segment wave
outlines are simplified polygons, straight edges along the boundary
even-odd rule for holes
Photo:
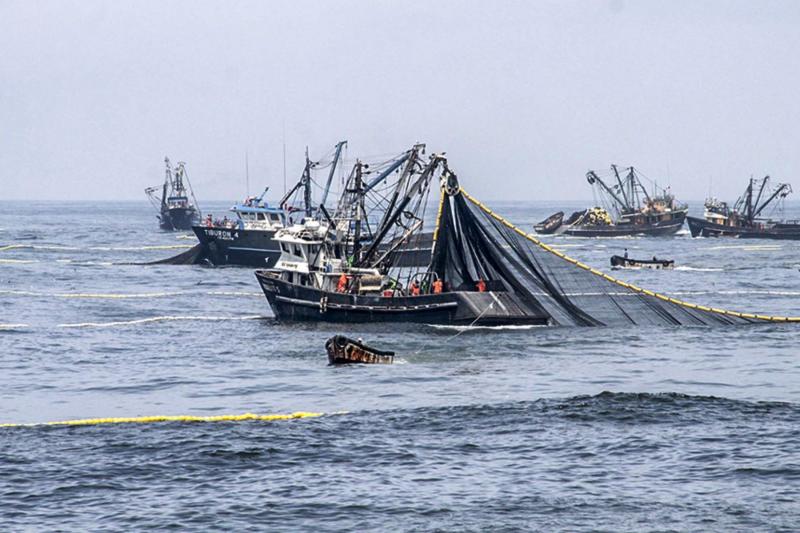
[[[27,324],[22,323],[16,324],[11,323],[7,324],[0,323],[0,331],[9,330],[15,330],[27,328],[30,326]]]
[[[145,324],[170,321],[228,321],[255,320],[269,318],[261,315],[233,316],[182,316],[166,315],[125,321],[103,322],[87,322],[79,323],[59,324],[55,327],[64,328],[102,328],[124,326]]]
[[[76,299],[149,299],[171,297],[186,295],[234,296],[261,297],[262,293],[256,292],[228,291],[208,291],[204,292],[188,291],[172,291],[141,293],[75,293],[41,292],[18,290],[0,290],[0,294],[12,296],[23,296],[53,298]]]
[[[0,247],[0,251],[18,250],[23,249],[34,250],[57,251],[136,251],[159,250],[188,249],[192,246],[184,245],[151,245],[127,247],[107,247],[103,246],[81,247],[77,247],[54,245],[40,245],[18,244],[13,244]]]
[[[536,328],[546,328],[549,326],[543,325],[500,325],[496,326],[478,325],[450,325],[430,324],[426,324],[428,327],[439,330],[466,331],[483,331],[487,330],[494,331],[523,330],[528,330]]]
[[[41,261],[35,260],[31,260],[11,259],[0,259],[0,264],[28,264],[37,263]]]
[[[782,245],[776,244],[767,244],[761,245],[749,244],[744,245],[721,245],[713,246],[706,248],[709,250],[721,250],[734,249],[748,251],[754,251],[763,250],[767,251],[772,250],[777,250],[782,248]]]

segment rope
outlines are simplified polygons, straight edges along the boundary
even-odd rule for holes
[[[304,418],[312,418],[324,416],[326,413],[312,412],[297,412],[288,414],[270,414],[264,415],[249,413],[236,415],[200,416],[185,415],[169,416],[151,416],[83,419],[37,423],[8,423],[0,424],[0,427],[15,427],[64,426],[85,426],[119,424],[143,424],[167,422],[228,422],[251,421],[274,421]],[[333,414],[344,414],[342,413],[329,413]]]
[[[635,286],[615,278],[576,260],[551,247],[512,224],[507,220],[494,212],[461,188],[460,191],[467,199],[486,213],[507,227],[546,251],[574,265],[615,284],[630,290],[684,307],[695,310],[753,320],[772,322],[800,322],[800,317],[769,316],[718,309],[690,303]]]

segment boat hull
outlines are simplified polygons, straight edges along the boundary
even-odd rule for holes
[[[340,335],[337,335],[327,340],[325,345],[328,357],[329,365],[352,364],[392,364],[394,359],[394,352],[378,350],[367,346],[362,343]]]
[[[206,260],[216,266],[234,265],[270,268],[274,266],[281,254],[278,242],[274,240],[276,230],[263,230],[217,227],[209,227],[196,225],[191,227],[203,248],[203,254]]]
[[[674,268],[674,260],[660,260],[656,259],[652,260],[640,260],[628,258],[621,256],[615,255],[611,257],[610,262],[612,268],[625,268],[652,269],[657,270]]]
[[[562,233],[570,236],[591,237],[617,237],[643,235],[648,236],[668,236],[673,235],[681,229],[684,223],[685,215],[668,220],[645,224],[625,224],[602,226],[573,226],[565,228]]]
[[[191,206],[186,208],[172,208],[162,210],[159,219],[159,224],[161,229],[169,231],[182,230],[190,230],[194,224],[199,223],[199,213]]]
[[[257,270],[256,276],[277,319],[287,321],[341,322],[346,323],[381,322],[403,322],[452,325],[548,325],[549,317],[543,310],[533,310],[528,306],[521,305],[512,294],[504,292],[448,292],[415,296],[385,297],[373,295],[356,295],[324,291],[314,288],[290,283],[280,279],[271,271]]]
[[[800,224],[777,224],[773,226],[762,228],[726,226],[710,222],[706,220],[694,217],[687,217],[687,221],[691,233],[693,237],[726,237],[750,239],[800,240]]]

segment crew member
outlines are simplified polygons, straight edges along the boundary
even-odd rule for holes
[[[443,287],[443,283],[440,279],[436,279],[433,283],[433,292],[434,294],[438,294],[442,293]]]
[[[343,293],[346,291],[347,287],[347,277],[345,273],[342,273],[339,278],[338,280],[337,287],[337,292]]]
[[[478,292],[486,292],[487,287],[485,282],[483,279],[479,279],[476,285]]]
[[[206,227],[213,227],[213,222],[212,215],[210,214],[208,214],[206,218],[205,223]]]
[[[420,294],[420,287],[417,281],[415,279],[411,284],[410,288],[412,297],[413,296],[419,296]]]

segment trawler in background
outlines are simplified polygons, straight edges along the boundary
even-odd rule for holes
[[[704,206],[704,218],[688,217],[687,221],[693,237],[722,237],[800,240],[800,221],[774,220],[761,216],[769,205],[778,206],[792,191],[790,184],[780,183],[771,188],[769,175],[759,180],[751,178],[745,191],[732,206],[713,198],[707,199]]]
[[[586,175],[588,183],[593,186],[607,207],[596,206],[582,211],[575,212],[565,220],[563,212],[558,212],[533,227],[538,234],[562,234],[587,237],[611,237],[641,235],[659,236],[675,234],[682,227],[688,211],[688,206],[677,202],[669,190],[659,189],[653,184],[653,194],[648,193],[647,188],[642,184],[639,173],[633,167],[629,167],[624,178],[620,174],[617,165],[610,165],[615,182],[609,185],[594,171],[589,171]]]
[[[161,190],[161,196],[158,195],[159,187],[150,187],[144,190],[150,201],[157,210],[160,228],[167,231],[182,230],[188,230],[200,220],[201,214],[187,175],[184,162],[179,162],[173,170],[169,158],[165,156],[165,180]]]
[[[216,266],[233,265],[260,267],[272,267],[280,255],[280,248],[274,237],[277,231],[291,224],[293,217],[303,218],[319,216],[318,210],[314,207],[312,170],[326,166],[317,161],[311,161],[306,150],[306,160],[300,180],[281,198],[276,206],[269,205],[264,199],[268,188],[258,197],[250,197],[240,204],[233,206],[230,210],[236,217],[231,219],[214,220],[210,214],[201,224],[196,224],[192,228],[202,248],[201,255],[205,261]],[[321,197],[321,205],[325,204],[344,147],[348,141],[340,141],[334,148],[332,160],[326,164],[330,167],[326,184]],[[301,195],[300,205],[295,202],[297,194]]]

